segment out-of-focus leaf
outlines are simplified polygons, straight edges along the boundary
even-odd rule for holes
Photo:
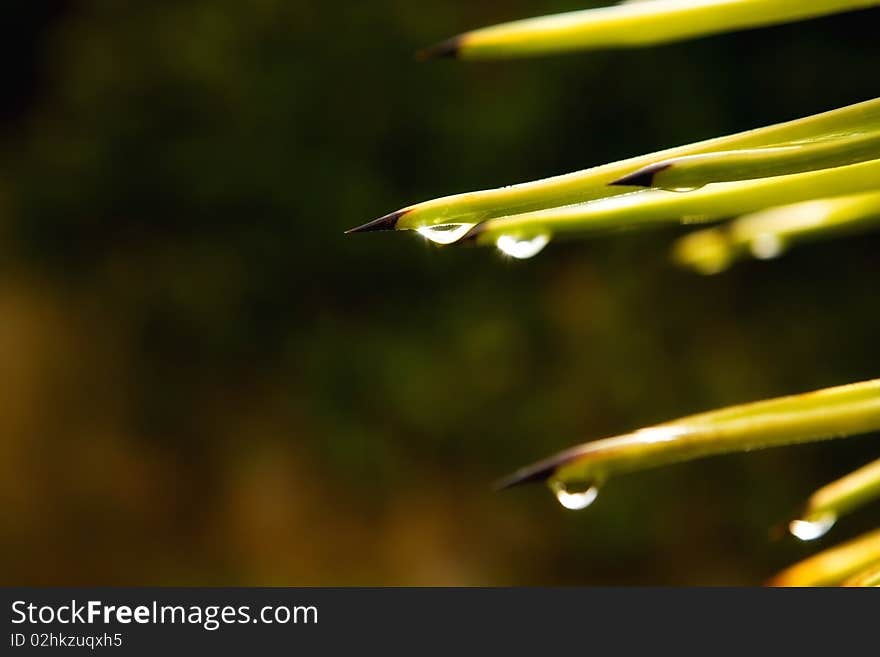
[[[843,544],[822,552],[792,566],[778,574],[767,583],[772,586],[804,587],[811,586],[834,586],[840,584],[849,578],[880,562],[880,529]]]
[[[880,222],[880,191],[861,194],[803,202],[748,214],[726,224],[697,231],[678,240],[673,247],[673,257],[676,262],[704,274],[712,274],[722,271],[739,259],[750,256],[765,259],[776,257],[794,244],[874,229]]]
[[[557,14],[511,22],[472,31],[444,42],[422,52],[421,57],[455,56],[462,59],[495,59],[552,54],[572,51],[647,46],[745,29],[803,20],[846,11],[876,6],[876,0],[805,0],[799,3],[788,0],[655,0],[623,3],[616,6]]]
[[[860,572],[843,582],[842,586],[851,587],[880,587],[880,563],[877,563]]]
[[[880,460],[877,460],[821,488],[811,495],[800,515],[790,523],[789,528],[792,534],[803,540],[811,540],[821,537],[832,527],[839,517],[880,497]]]

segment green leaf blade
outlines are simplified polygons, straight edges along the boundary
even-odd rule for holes
[[[697,231],[679,239],[673,246],[673,260],[681,266],[691,268],[702,274],[713,274],[724,270],[738,260],[751,256],[764,258],[798,244],[876,229],[880,224],[880,191],[811,201],[769,209],[742,216],[724,225]]]
[[[474,224],[495,218],[591,201],[635,191],[636,187],[610,186],[613,182],[641,168],[679,157],[713,152],[757,148],[863,132],[873,126],[880,126],[880,98],[778,124],[671,148],[567,174],[500,188],[456,194],[411,205],[378,220],[381,229],[411,230],[445,224]],[[371,222],[362,228],[378,222]]]
[[[877,6],[876,0],[814,0],[799,2],[788,0],[654,0],[525,19],[479,29],[449,40],[422,53],[422,59],[440,56],[453,56],[463,59],[501,59],[549,55],[578,51],[649,46],[741,30],[810,19],[837,13]]]
[[[771,586],[792,587],[835,586],[873,566],[880,563],[880,530],[876,530],[851,541],[822,552],[792,566],[778,574],[767,583]]]
[[[545,480],[574,484],[594,484],[620,474],[716,455],[844,437],[880,430],[880,379],[815,392],[756,402],[691,416],[615,437],[583,444],[519,471],[501,484],[506,487],[530,481]]]

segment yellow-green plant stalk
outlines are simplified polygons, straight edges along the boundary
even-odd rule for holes
[[[520,470],[498,484],[501,489],[533,481],[547,481],[561,502],[570,508],[579,508],[581,502],[594,499],[599,486],[609,478],[619,474],[720,454],[837,438],[880,430],[880,379],[813,392],[751,403],[695,415],[639,430],[629,434],[583,444]]]
[[[497,244],[500,237],[528,240],[537,235],[548,236],[668,223],[710,221],[757,211],[770,207],[831,196],[854,194],[877,189],[880,178],[880,159],[868,162],[812,172],[742,182],[713,184],[692,192],[682,193],[659,190],[646,190],[580,204],[487,220],[474,227],[467,236],[481,244]]]
[[[880,125],[880,98],[791,121],[664,150],[568,174],[501,188],[458,194],[419,203],[394,212],[349,231],[360,232],[387,230],[412,230],[442,225],[467,226],[492,218],[588,201],[633,191],[637,187],[608,186],[613,182],[636,170],[654,163],[693,154],[755,148],[864,132]]]
[[[849,587],[880,587],[880,561],[864,570],[851,577],[842,583],[842,586]]]
[[[452,56],[464,59],[495,59],[542,55],[574,51],[648,46],[745,29],[803,20],[878,5],[877,0],[652,0],[640,2],[630,2],[610,7],[583,10],[516,21],[472,31],[439,44],[420,53],[422,59],[445,56]]]
[[[819,586],[837,586],[849,578],[880,562],[880,529],[851,541],[822,552],[788,568],[771,579],[768,584],[772,586],[800,587]]]
[[[880,225],[880,191],[805,202],[773,208],[746,215],[722,225],[696,231],[678,240],[673,246],[673,260],[680,265],[691,268],[702,274],[713,274],[722,271],[739,259],[750,256],[765,259],[777,256],[794,244],[872,229]]]
[[[750,402],[687,416],[659,426],[690,424],[711,424],[774,414],[794,413],[806,411],[821,411],[840,406],[849,406],[860,403],[874,401],[880,398],[880,379],[830,387],[809,392]]]
[[[868,132],[812,140],[781,146],[713,152],[676,158],[649,165],[618,180],[614,184],[650,187],[678,191],[688,191],[700,188],[710,183],[746,180],[798,173],[841,166],[880,158],[880,129]]]
[[[789,528],[792,534],[803,540],[813,540],[822,536],[833,526],[839,517],[855,509],[880,497],[880,460],[877,460],[821,488],[811,495],[798,517],[790,523]]]

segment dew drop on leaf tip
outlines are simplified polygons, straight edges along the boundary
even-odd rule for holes
[[[549,234],[539,234],[529,238],[516,237],[508,235],[502,235],[497,238],[496,243],[497,248],[505,254],[516,259],[528,259],[534,257],[546,247],[550,240]]]
[[[572,488],[559,480],[550,482],[550,487],[558,502],[565,508],[571,510],[582,510],[593,504],[598,496],[599,490],[598,486],[590,484],[577,488]]]
[[[664,187],[663,190],[667,191],[679,193],[687,193],[697,191],[704,187],[700,184],[699,186],[679,187]]]
[[[470,223],[455,223],[453,224],[445,224],[430,226],[424,226],[416,229],[416,232],[430,241],[436,244],[445,245],[451,244],[461,239],[476,224]]]
[[[752,240],[750,247],[752,254],[757,258],[763,260],[768,260],[776,258],[784,252],[785,245],[782,239],[777,235],[773,233],[761,233]]]
[[[832,528],[836,522],[837,518],[835,514],[829,512],[813,518],[814,519],[794,519],[789,525],[789,530],[792,535],[803,541],[810,541],[818,539],[825,535]]]

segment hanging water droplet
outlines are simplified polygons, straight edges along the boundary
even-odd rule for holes
[[[471,223],[454,223],[429,226],[424,226],[416,229],[416,232],[432,242],[441,245],[447,245],[456,242],[462,238],[475,224]]]
[[[711,256],[707,256],[700,260],[696,260],[691,263],[693,267],[699,274],[707,276],[716,275],[728,269],[731,263],[731,258],[726,254],[714,254]]]
[[[703,224],[712,220],[712,216],[704,214],[693,214],[691,215],[685,215],[680,218],[680,224],[685,225]]]
[[[789,525],[789,530],[792,535],[803,541],[811,541],[822,537],[834,526],[837,520],[837,516],[831,512],[827,512],[809,520],[805,519],[795,519]]]
[[[551,481],[550,487],[560,504],[567,509],[572,510],[581,510],[586,508],[592,504],[597,498],[599,490],[598,486],[589,484],[581,489],[572,489],[567,485],[560,481]]]
[[[706,275],[713,275],[725,270],[731,265],[733,257],[727,234],[716,229],[710,229],[695,232],[679,240],[674,249],[674,259],[680,264],[691,267],[701,274]]]
[[[695,185],[691,186],[667,187],[663,187],[664,190],[679,193],[686,193],[696,191],[700,189],[706,185]]]
[[[542,251],[550,241],[550,236],[547,234],[539,234],[529,238],[523,238],[504,235],[498,237],[496,244],[497,248],[507,255],[517,259],[528,259],[533,257]]]
[[[785,247],[784,243],[778,235],[773,233],[761,233],[754,237],[751,242],[750,247],[752,253],[757,259],[767,260],[775,258],[782,254]]]

